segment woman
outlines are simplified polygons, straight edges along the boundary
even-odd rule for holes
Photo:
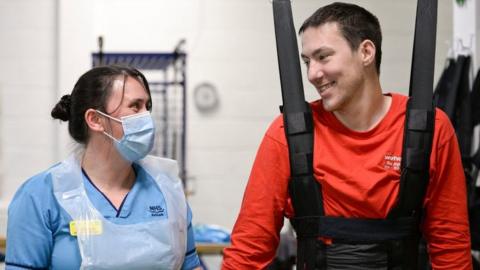
[[[200,263],[195,249],[191,222],[191,213],[186,203],[178,173],[176,161],[147,156],[153,146],[155,129],[150,112],[152,105],[149,87],[144,75],[132,68],[116,66],[106,66],[92,69],[80,77],[71,94],[63,96],[50,113],[53,118],[67,121],[70,136],[83,147],[80,153],[72,155],[64,161],[33,177],[20,187],[10,205],[8,215],[6,264],[8,269],[195,269]]]

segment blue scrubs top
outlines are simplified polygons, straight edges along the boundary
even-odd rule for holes
[[[72,219],[69,215],[59,204],[54,196],[51,176],[47,173],[43,172],[31,178],[20,187],[9,206],[8,215],[6,261],[6,269],[80,269],[81,259],[76,238],[70,235],[69,228],[69,223]],[[134,168],[137,174],[135,183],[117,210],[102,192],[93,184],[84,172],[83,176],[84,184],[87,195],[94,206],[108,220],[117,224],[132,224],[160,219],[169,218],[163,195],[154,179],[150,176],[139,166],[134,163]],[[191,222],[192,217],[191,210],[187,207],[188,230],[186,254],[182,269],[192,269],[201,265],[196,251]],[[120,249],[119,252],[129,252]]]

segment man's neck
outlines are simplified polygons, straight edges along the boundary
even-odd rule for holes
[[[383,95],[380,86],[373,91],[361,93],[351,104],[347,104],[342,110],[334,111],[333,113],[340,122],[348,128],[355,131],[364,132],[372,129],[382,120],[389,110],[392,100],[391,96],[387,96]]]

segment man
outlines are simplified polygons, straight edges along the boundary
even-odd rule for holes
[[[379,79],[381,56],[381,32],[378,19],[364,8],[351,4],[335,3],[321,8],[305,21],[300,30],[302,45],[302,58],[307,67],[308,79],[316,88],[321,98],[311,104],[314,124],[314,176],[321,185],[325,215],[350,218],[384,219],[396,204],[399,190],[400,168],[407,97],[391,93],[383,94]],[[279,240],[279,232],[283,225],[284,216],[293,218],[293,210],[288,190],[290,173],[288,149],[284,133],[282,117],[278,117],[268,129],[259,148],[244,196],[241,210],[232,234],[232,245],[224,251],[223,269],[265,269],[273,259]],[[436,110],[435,126],[430,163],[430,178],[423,205],[424,209],[421,230],[426,240],[433,269],[471,269],[470,240],[467,215],[465,181],[455,132],[443,111]],[[351,254],[345,253],[336,261],[326,262],[331,269],[388,269],[374,266],[378,256],[372,256],[368,265],[356,266]],[[321,238],[327,248],[335,245],[335,239]]]

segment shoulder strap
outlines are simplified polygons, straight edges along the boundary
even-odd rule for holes
[[[410,99],[407,107],[401,165],[402,173],[400,185],[400,190],[397,207],[392,210],[391,216],[410,216],[421,210],[424,195],[429,178],[429,164],[433,137],[434,125],[433,86],[436,30],[437,4],[437,0],[418,0],[417,9],[412,65],[410,83]]]
[[[305,100],[301,74],[296,35],[293,23],[290,0],[273,0],[273,6],[275,30],[283,103],[282,108],[286,138],[289,148],[289,154],[291,178],[289,182],[289,192],[295,212],[295,217],[293,223],[297,233],[298,242],[297,255],[297,269],[314,269],[316,248],[316,241],[319,226],[318,217],[323,215],[323,201],[321,197],[321,187],[313,177],[313,124],[311,110]]]
[[[418,0],[417,9],[412,64],[409,93],[410,97],[407,107],[402,153],[400,186],[397,204],[388,215],[389,219],[397,219],[401,217],[412,217],[416,222],[415,230],[411,236],[395,243],[397,248],[393,248],[390,260],[394,265],[401,264],[403,269],[417,269],[418,265],[420,236],[420,224],[422,216],[423,202],[428,184],[429,178],[430,158],[433,138],[435,117],[435,109],[433,105],[433,85],[436,31],[437,9],[437,0]],[[400,249],[404,252],[394,252]]]

